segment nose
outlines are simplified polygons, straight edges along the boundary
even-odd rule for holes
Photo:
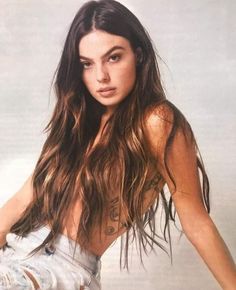
[[[108,72],[106,68],[103,66],[101,65],[97,67],[96,72],[96,78],[98,82],[104,82],[109,81],[110,77]]]

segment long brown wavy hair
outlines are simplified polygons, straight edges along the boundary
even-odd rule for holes
[[[176,211],[172,214],[172,197],[168,202],[163,187],[159,188],[158,183],[162,178],[157,170],[151,181],[147,179],[147,174],[150,164],[154,165],[156,161],[148,146],[145,134],[145,112],[150,111],[164,104],[170,108],[173,114],[172,128],[166,143],[164,159],[167,170],[174,184],[174,180],[170,173],[166,160],[176,132],[179,127],[188,128],[199,152],[191,127],[184,116],[171,102],[167,100],[162,86],[155,48],[147,32],[135,15],[116,0],[87,1],[78,11],[70,27],[59,64],[54,76],[55,80],[54,85],[57,101],[51,118],[44,130],[48,134],[32,176],[33,188],[33,199],[20,218],[11,228],[11,232],[23,237],[47,223],[51,226],[51,231],[42,244],[30,253],[34,254],[47,244],[53,242],[62,230],[69,211],[79,196],[81,200],[82,210],[77,232],[77,241],[82,249],[86,249],[87,242],[92,239],[92,230],[96,225],[101,225],[108,202],[108,197],[114,185],[118,183],[117,202],[119,206],[119,213],[123,212],[127,218],[125,222],[126,232],[121,238],[120,259],[120,268],[124,249],[125,255],[124,268],[128,268],[128,252],[131,234],[138,244],[139,253],[143,266],[142,249],[147,254],[148,245],[152,251],[155,244],[168,253],[164,246],[157,241],[156,237],[161,238],[156,232],[155,218],[159,203],[158,197],[143,215],[142,208],[145,191],[152,186],[156,192],[156,197],[161,196],[165,214],[164,239],[167,243],[166,234],[168,228],[170,245],[169,219],[175,222]],[[99,29],[115,35],[125,37],[130,43],[133,50],[140,47],[142,51],[142,57],[137,69],[135,85],[130,93],[118,106],[114,113],[105,124],[106,129],[102,137],[105,142],[97,144],[88,156],[85,155],[88,146],[92,144],[98,132],[102,114],[106,108],[92,97],[82,81],[82,67],[80,62],[78,49],[81,38],[94,29]],[[209,182],[201,156],[197,158],[197,165],[202,175],[202,195],[206,209],[210,213],[209,190]],[[113,219],[120,219],[120,214]]]

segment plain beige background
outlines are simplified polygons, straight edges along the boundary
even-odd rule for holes
[[[210,181],[211,189],[211,215],[235,259],[236,256],[236,225],[235,221],[236,201],[235,171],[236,153],[236,101],[235,97],[236,53],[235,23],[236,5],[234,0],[217,0],[173,0],[167,1],[161,0],[153,1],[130,0],[122,2],[137,15],[149,32],[157,48],[158,52],[166,64],[159,62],[168,97],[186,116],[194,130]],[[42,131],[49,119],[52,110],[54,97],[52,92],[49,103],[50,84],[60,56],[69,26],[82,1],[10,0],[0,0],[0,150],[0,203],[3,204],[22,184],[33,169],[38,157],[45,138]],[[172,224],[171,228],[174,266],[170,266],[170,259],[161,249],[157,248],[157,255],[152,254],[149,258],[145,258],[146,272],[140,265],[134,247],[130,273],[119,271],[119,240],[104,254],[102,261],[102,281],[104,290],[115,289],[135,290],[139,289],[160,290],[215,290],[220,288],[190,242],[184,236],[178,243],[178,233]]]

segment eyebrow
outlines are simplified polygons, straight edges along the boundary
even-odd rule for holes
[[[105,58],[107,56],[112,52],[117,49],[120,49],[125,50],[125,48],[121,46],[115,45],[117,46],[114,46],[107,51],[101,58]],[[79,57],[82,59],[91,60],[90,58],[80,55]]]

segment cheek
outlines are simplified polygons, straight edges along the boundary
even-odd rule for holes
[[[117,77],[124,86],[129,86],[134,84],[136,77],[136,68],[134,64],[132,62],[131,64],[122,66],[117,72]]]
[[[91,84],[94,83],[91,79],[91,77],[89,77],[88,73],[84,73],[83,77],[82,75],[82,80],[84,84],[87,88],[87,89],[91,90],[92,88]]]

